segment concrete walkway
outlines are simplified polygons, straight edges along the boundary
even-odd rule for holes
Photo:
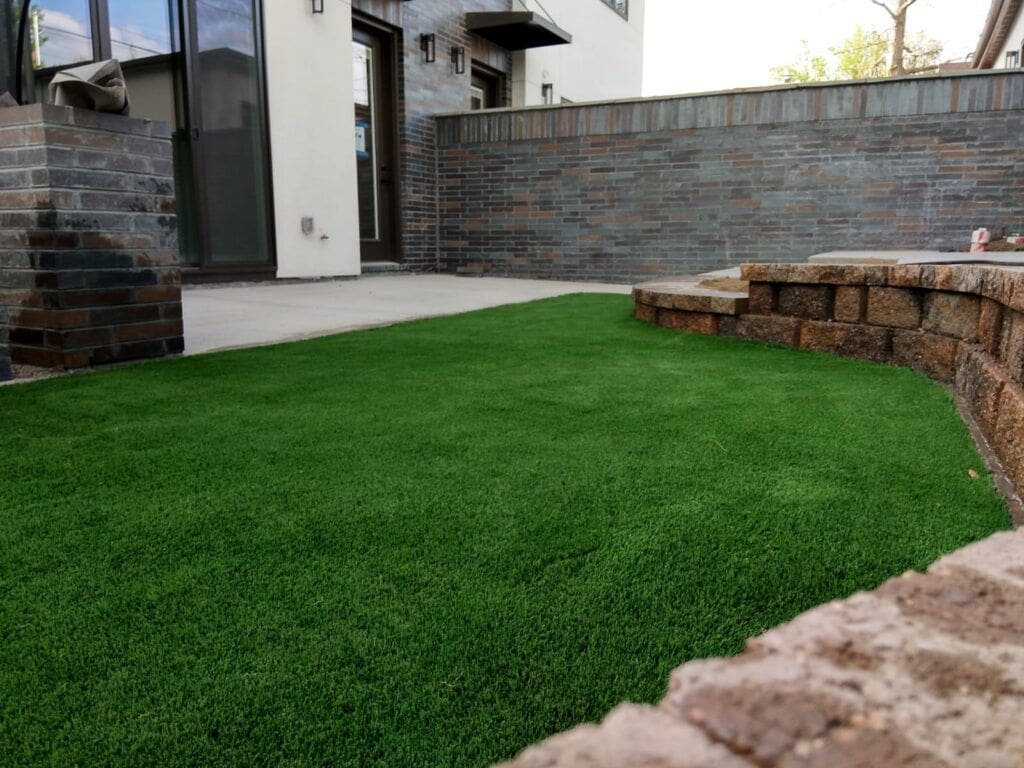
[[[465,278],[443,275],[394,275],[343,281],[326,281],[303,283],[276,283],[185,288],[183,298],[187,354],[284,342],[385,325],[420,318],[454,314],[491,307],[575,293],[629,293],[632,286],[624,285],[496,278]]]

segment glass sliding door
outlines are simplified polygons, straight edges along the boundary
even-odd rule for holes
[[[200,265],[205,271],[256,272],[272,269],[274,260],[271,232],[269,169],[263,75],[261,17],[259,0],[186,0],[189,12],[187,61],[190,120],[189,148],[196,180],[194,205],[197,213]]]

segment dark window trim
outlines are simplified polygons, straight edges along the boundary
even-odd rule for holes
[[[503,108],[508,106],[507,91],[507,77],[505,73],[498,69],[476,59],[472,59],[470,68],[471,76],[471,81],[477,77],[491,81],[494,95],[497,103],[493,106],[484,106],[483,109]]]
[[[404,153],[406,145],[404,65],[403,58],[406,31],[358,9],[353,8],[351,12],[354,33],[360,25],[369,32],[390,37],[390,55],[388,59],[393,82],[388,85],[394,90],[391,96],[393,102],[389,111],[393,126],[389,142],[393,160],[392,178],[395,191],[393,195],[392,258],[400,264],[406,260],[404,237],[405,222],[404,217],[405,200],[404,189]]]
[[[628,20],[629,16],[629,0],[603,0],[599,0],[609,8],[614,11],[624,19]]]

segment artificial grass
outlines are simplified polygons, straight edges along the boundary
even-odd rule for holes
[[[479,766],[511,756],[536,739],[600,716],[620,700],[655,701],[663,694],[669,670],[687,659],[738,652],[744,639],[831,598],[849,595],[1010,524],[947,391],[908,371],[738,341],[674,333],[633,321],[625,296],[575,296],[263,349],[221,353],[0,389],[0,754],[9,765],[100,765]]]

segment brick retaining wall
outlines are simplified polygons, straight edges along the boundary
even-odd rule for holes
[[[745,653],[732,659],[693,661],[675,670],[666,696],[657,707],[623,704],[598,725],[581,727],[525,751],[506,768],[911,768],[1020,768],[1024,761],[1024,531],[997,534],[940,560],[924,575],[911,572],[872,591],[822,606],[749,642]],[[753,339],[911,367],[955,387],[964,407],[1018,489],[1024,483],[1024,271],[978,266],[898,266],[744,265],[743,274],[750,282],[749,299],[697,289],[675,291],[652,284],[634,290],[637,317],[669,328]]]
[[[439,261],[450,272],[633,282],[668,274],[690,274],[749,261],[798,261],[818,252],[855,249],[951,249],[966,246],[971,230],[982,225],[998,232],[1024,226],[1024,156],[1019,147],[1024,115],[1024,71],[849,84],[833,84],[628,102],[454,115],[438,117],[440,209]]]
[[[169,125],[44,105],[0,109],[0,305],[6,314],[12,362],[67,369],[182,352],[183,340],[172,156]]]

